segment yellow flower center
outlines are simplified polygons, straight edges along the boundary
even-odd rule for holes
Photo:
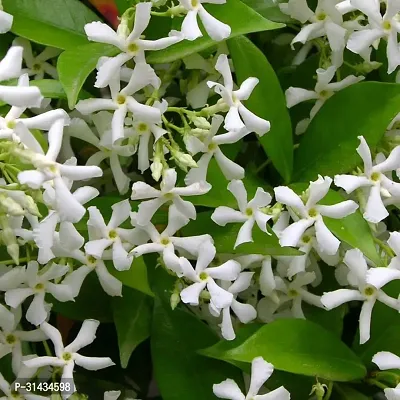
[[[139,47],[136,43],[132,43],[128,45],[128,50],[130,53],[134,53],[138,52],[139,48]]]
[[[5,339],[7,344],[11,345],[15,344],[17,340],[16,336],[12,334],[8,334]]]
[[[316,17],[318,21],[322,21],[326,19],[327,16],[325,12],[319,12],[316,16]]]
[[[375,294],[376,290],[375,288],[371,286],[367,286],[363,291],[365,296],[369,297]]]
[[[311,208],[308,212],[308,213],[311,218],[315,218],[318,214],[317,210],[315,208]]]
[[[208,279],[208,274],[205,272],[201,272],[199,276],[200,279],[203,280],[203,281]]]
[[[375,182],[379,181],[380,177],[380,173],[378,172],[374,172],[373,174],[372,172],[370,179]]]
[[[288,295],[291,297],[297,297],[299,295],[298,291],[294,289],[291,289],[288,291]]]
[[[170,242],[169,238],[162,238],[160,242],[161,244],[165,246],[169,244]]]
[[[64,361],[70,361],[72,358],[72,354],[68,352],[64,352],[66,353],[63,353],[62,358]]]
[[[139,123],[137,127],[137,130],[142,133],[147,131],[148,129],[148,125],[144,123]]]
[[[391,30],[392,26],[391,22],[389,21],[384,21],[382,25],[384,30]]]
[[[44,289],[44,285],[43,283],[39,283],[37,284],[36,284],[34,288],[36,289],[34,290],[42,290]]]
[[[245,214],[250,217],[253,215],[253,210],[250,208],[248,208],[245,210]]]
[[[126,96],[122,95],[124,94],[119,94],[116,99],[116,102],[120,105],[121,105],[125,104],[126,100]]]
[[[114,230],[110,230],[108,235],[110,239],[116,239],[118,237],[118,233]]]

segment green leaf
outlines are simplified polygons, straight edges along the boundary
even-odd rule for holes
[[[315,179],[318,174],[331,176],[335,174],[348,173],[362,161],[356,151],[359,144],[358,136],[364,136],[369,145],[374,148],[383,136],[389,124],[397,114],[400,107],[400,85],[396,84],[373,82],[362,82],[351,86],[337,93],[327,101],[312,121],[309,127],[303,136],[298,149],[295,153],[294,168],[294,180],[299,181],[306,181]]]
[[[289,181],[292,173],[293,163],[293,146],[291,120],[286,105],[285,97],[282,90],[278,79],[273,69],[265,56],[250,40],[242,36],[227,41],[237,78],[240,84],[249,77],[255,77],[259,78],[259,82],[249,99],[245,103],[246,107],[258,116],[271,122],[271,130],[266,134],[258,139],[275,167],[285,180]]]
[[[126,368],[132,353],[136,347],[150,336],[152,313],[152,308],[153,300],[148,296],[138,291],[125,287],[123,289],[123,297],[114,297],[112,300],[112,309],[117,332],[121,364],[122,368]]]
[[[84,25],[90,22],[99,20],[98,16],[94,13],[80,1],[76,0],[3,0],[3,6],[5,11],[13,15],[14,19],[12,27],[12,32],[20,36],[41,44],[62,49],[70,49],[88,42],[84,30]]]
[[[335,219],[324,217],[324,221],[329,230],[342,241],[346,242],[351,246],[359,249],[372,261],[378,266],[382,264],[382,260],[376,249],[371,230],[368,224],[364,219],[358,209],[356,212],[342,219]],[[336,204],[345,200],[345,199],[340,193],[330,189],[328,193],[320,203],[320,204],[329,205]],[[309,184],[297,183],[290,186],[299,194],[307,188]]]
[[[355,337],[355,342],[353,346],[354,350],[360,357],[366,365],[372,365],[371,361],[373,356],[380,351],[388,351],[400,355],[400,350],[399,335],[400,327],[399,312],[387,306],[380,302],[376,302],[374,306],[371,318],[371,337],[365,344],[361,345],[359,343],[359,334]],[[400,281],[393,281],[383,288],[386,294],[397,299],[400,291]],[[376,370],[378,368],[373,364]]]
[[[281,0],[242,0],[244,3],[253,9],[261,15],[267,19],[276,22],[289,23],[294,21],[286,14],[281,11],[278,4],[284,2]]]
[[[231,365],[215,360],[208,359],[197,354],[197,350],[211,345],[216,342],[217,338],[207,325],[203,323],[193,315],[180,309],[171,310],[169,303],[164,303],[157,297],[155,301],[151,339],[151,346],[155,377],[163,400],[180,400],[184,399],[197,400],[215,400],[212,390],[213,384],[218,383],[229,377],[240,383],[241,376],[238,370]]]
[[[269,21],[249,7],[244,4],[239,0],[228,0],[226,4],[208,5],[205,7],[214,17],[230,26],[232,31],[230,38],[254,32],[276,29],[283,27],[285,25]],[[183,41],[165,49],[149,53],[146,58],[149,63],[168,63],[182,58],[194,53],[200,52],[216,44],[205,32],[203,37],[199,38],[194,41]]]
[[[219,359],[245,362],[250,363],[256,357],[261,356],[266,360],[274,365],[276,369],[297,374],[317,377],[337,381],[349,381],[363,378],[366,373],[366,369],[357,356],[338,338],[318,325],[310,321],[299,319],[281,319],[264,326],[237,347],[226,351],[220,351],[217,345],[201,351],[203,355]]]
[[[96,319],[102,322],[112,322],[113,318],[111,306],[111,297],[106,294],[98,281],[97,275],[93,272],[87,276],[75,301],[61,302],[51,297],[47,300],[54,305],[52,310],[74,320],[82,321],[89,318]]]
[[[142,257],[133,260],[132,264],[129,270],[123,271],[117,271],[114,267],[112,263],[106,262],[110,273],[122,282],[124,285],[137,290],[149,296],[155,296],[151,289],[149,285],[147,273],[147,268]]]
[[[115,47],[110,45],[106,45],[98,43],[88,43],[63,52],[58,59],[57,66],[57,70],[59,75],[59,79],[68,99],[68,105],[70,109],[74,108],[81,89],[88,76],[96,67],[98,61],[101,56],[115,56],[120,51]]]
[[[198,214],[196,221],[192,221],[182,229],[183,236],[192,236],[207,233],[211,233],[214,240],[214,244],[218,253],[239,254],[260,254],[280,256],[286,255],[293,256],[303,254],[299,251],[288,247],[284,248],[280,246],[278,239],[272,231],[270,235],[263,232],[255,226],[253,230],[253,242],[241,244],[235,249],[233,249],[239,230],[243,224],[227,224],[224,228],[216,224],[211,220],[212,212],[203,212]]]

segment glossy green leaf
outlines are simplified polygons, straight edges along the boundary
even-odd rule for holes
[[[123,271],[118,271],[113,267],[112,262],[106,262],[110,273],[122,282],[124,285],[137,290],[149,296],[154,296],[154,295],[149,285],[147,272],[147,268],[143,260],[143,257],[139,257],[141,258],[134,259],[131,266],[129,270]]]
[[[334,395],[333,399],[342,400],[372,400],[372,396],[367,396],[360,392],[354,388],[348,385],[338,384],[337,385],[335,382],[333,391]]]
[[[197,400],[215,400],[212,390],[213,384],[220,382],[230,377],[240,383],[241,377],[239,371],[233,366],[223,362],[209,359],[197,354],[197,350],[211,345],[216,342],[217,338],[207,325],[199,320],[194,315],[180,309],[171,310],[169,303],[165,303],[157,297],[155,301],[151,339],[151,346],[155,377],[163,400],[180,400],[184,399]]]
[[[114,56],[120,51],[114,46],[97,43],[88,43],[63,52],[58,59],[57,68],[59,79],[68,99],[68,105],[70,109],[74,108],[83,85],[89,75],[96,67],[98,61],[101,56]]]
[[[98,281],[97,275],[93,272],[86,277],[78,296],[76,297],[74,301],[61,302],[49,296],[48,302],[53,304],[52,310],[71,319],[82,321],[90,318],[99,320],[101,322],[112,322],[113,318],[111,306],[111,297],[106,294]]]
[[[237,347],[221,352],[217,345],[204,350],[201,353],[210,357],[227,360],[231,360],[250,363],[256,357],[261,356],[273,364],[276,369],[297,374],[317,377],[337,381],[349,381],[363,378],[366,373],[366,369],[358,357],[336,336],[311,321],[299,319],[281,319],[264,326]]]
[[[338,237],[341,241],[345,242],[354,248],[358,248],[371,260],[377,265],[382,265],[382,260],[378,253],[373,239],[373,235],[368,224],[364,219],[358,209],[356,212],[342,219],[335,219],[324,217],[324,222],[334,235]],[[346,200],[340,193],[330,189],[328,193],[320,203],[322,204],[329,205],[335,204]],[[290,186],[300,195],[309,185],[301,183],[302,184],[294,184]]]
[[[294,21],[286,14],[281,11],[278,4],[284,2],[281,0],[242,0],[243,2],[264,17],[274,22],[289,23]]]
[[[88,42],[84,30],[85,24],[94,21],[98,21],[99,17],[81,2],[77,0],[3,0],[3,4],[4,10],[14,16],[12,32],[20,36],[41,44],[62,49],[71,49]]]
[[[271,122],[271,130],[263,136],[258,138],[263,147],[273,164],[285,181],[289,181],[292,173],[293,161],[293,149],[292,130],[290,118],[286,105],[286,100],[278,79],[273,69],[265,56],[250,40],[243,36],[228,40],[228,45],[238,81],[241,83],[249,77],[257,77],[259,82],[249,99],[245,103],[246,107],[258,116]]]
[[[226,4],[210,5],[206,5],[206,9],[217,19],[227,24],[231,27],[231,38],[237,36],[255,32],[276,29],[283,27],[285,25],[269,21],[249,7],[244,4],[239,0],[228,0]],[[205,32],[203,37],[199,38],[194,41],[183,41],[165,49],[149,53],[146,58],[149,63],[165,63],[174,61],[182,58],[194,53],[200,52],[216,44]]]
[[[112,300],[112,306],[114,321],[117,332],[121,364],[122,368],[126,368],[132,353],[136,347],[150,336],[153,300],[148,296],[138,291],[124,287],[122,297],[114,297]]]
[[[255,226],[253,230],[253,242],[241,244],[235,249],[233,249],[239,230],[243,224],[227,224],[224,228],[216,224],[211,220],[211,212],[203,212],[198,214],[196,221],[192,221],[185,227],[181,230],[184,236],[192,236],[206,233],[210,233],[213,238],[217,253],[240,254],[260,254],[280,256],[286,255],[293,256],[303,254],[297,250],[289,247],[284,248],[279,245],[278,239],[272,231],[270,235],[263,232]]]
[[[400,85],[396,84],[373,82],[362,82],[351,86],[337,93],[328,100],[315,117],[301,139],[299,148],[295,151],[294,170],[294,180],[299,181],[306,181],[315,179],[318,174],[331,176],[352,171],[362,161],[355,150],[359,144],[358,136],[364,136],[369,145],[374,148],[383,136],[389,124],[397,114],[400,107]]]
[[[353,347],[355,352],[359,355],[366,365],[374,365],[375,369],[377,369],[375,365],[371,363],[372,358],[378,351],[388,351],[398,355],[400,355],[400,344],[399,340],[400,324],[399,312],[387,306],[380,302],[376,302],[374,306],[371,318],[371,325],[370,338],[365,344],[361,345],[359,343],[359,334],[355,338]],[[400,290],[400,281],[395,281],[390,283],[383,288],[388,295],[394,298],[398,297]]]

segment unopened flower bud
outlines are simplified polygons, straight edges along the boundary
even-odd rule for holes
[[[20,216],[25,214],[24,209],[14,200],[3,193],[1,193],[0,196],[0,202],[1,208],[3,208],[7,214],[11,215],[12,216]]]
[[[192,119],[194,125],[198,128],[205,130],[209,130],[211,127],[211,125],[206,118],[202,117],[194,117],[193,120]]]
[[[175,162],[178,167],[186,172],[188,168],[196,168],[197,164],[191,156],[178,150],[171,150],[171,155]]]
[[[160,159],[158,158],[154,158],[154,160],[150,167],[150,168],[152,172],[152,176],[155,181],[159,181],[161,177],[163,170],[163,165]]]

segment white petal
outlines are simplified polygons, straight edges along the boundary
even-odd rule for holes
[[[230,306],[233,299],[233,295],[227,291],[218,286],[212,278],[209,278],[207,282],[207,288],[210,294],[211,298],[211,300],[215,306],[216,307],[222,309]]]
[[[400,271],[389,268],[371,268],[367,273],[366,278],[366,282],[371,285],[378,289],[382,287],[388,283],[396,279],[400,279]]]
[[[290,400],[291,396],[288,390],[282,386],[266,394],[262,395],[258,395],[254,397],[254,400]]]
[[[247,193],[244,185],[242,181],[238,180],[232,180],[228,185],[228,189],[234,196],[237,201],[240,211],[243,212],[246,210],[247,204]]]
[[[291,189],[287,187],[283,186],[281,186],[274,188],[274,189],[276,200],[277,202],[282,203],[297,210],[298,212],[305,210],[305,208],[303,202],[299,196]]]
[[[209,13],[200,5],[198,12],[201,20],[207,32],[212,39],[216,41],[221,41],[226,39],[230,36],[231,32],[230,26],[220,21],[214,17]]]
[[[235,280],[238,276],[241,270],[241,266],[238,262],[233,260],[230,260],[217,267],[215,267],[207,268],[207,272],[212,278],[217,279],[231,281]]]
[[[208,241],[205,241],[199,244],[199,253],[196,264],[196,273],[199,273],[198,274],[203,271],[207,268],[214,258],[216,254],[216,249],[212,242]]]
[[[106,99],[100,98],[102,99],[90,99],[80,100],[77,104],[75,108],[82,114],[84,115],[88,115],[98,111],[105,110],[115,110],[117,109],[117,105],[110,99]]]
[[[239,113],[243,120],[247,129],[258,134],[260,137],[269,131],[271,126],[269,121],[266,120],[259,117],[246,108],[242,103],[239,107]]]
[[[330,47],[331,47],[332,51],[336,52],[339,51],[343,51],[345,47],[345,37],[347,32],[346,29],[339,25],[331,21],[327,21],[325,24],[325,28]]]
[[[106,87],[107,85],[111,84],[114,79],[119,76],[119,72],[121,67],[128,61],[132,59],[132,55],[127,53],[120,53],[120,54],[108,60],[103,64],[101,66],[98,71],[96,78],[95,87],[100,88]],[[107,109],[106,107],[102,109]]]
[[[236,336],[233,328],[232,321],[230,313],[230,308],[228,307],[222,310],[222,321],[220,325],[221,329],[221,333],[224,339],[229,340],[234,340]],[[212,310],[211,312],[213,305],[211,301],[210,304],[210,312],[213,316]],[[219,311],[220,310],[216,309],[215,308],[215,316],[219,316],[217,315]]]
[[[387,242],[391,248],[395,251],[396,255],[399,256],[400,254],[400,232],[392,232],[390,233],[390,237],[387,241]]]
[[[89,273],[93,270],[92,268],[85,265],[83,265],[68,275],[63,281],[63,285],[67,285],[70,287],[71,291],[73,297],[76,297],[79,293],[84,280]]]
[[[238,318],[242,323],[246,324],[253,320],[257,317],[257,313],[255,309],[252,305],[248,304],[239,303],[238,301],[234,300],[233,299],[231,306],[231,308]]]
[[[197,22],[197,10],[189,10],[182,23],[182,25],[181,30],[186,40],[192,41],[198,38],[199,37],[203,36]]]
[[[199,303],[199,298],[200,294],[202,291],[206,286],[206,282],[205,281],[203,282],[198,282],[191,285],[187,287],[180,292],[180,296],[183,303],[193,305],[198,305]]]
[[[82,325],[78,334],[74,341],[69,344],[69,345],[65,347],[65,351],[68,352],[74,353],[78,351],[82,348],[87,346],[95,340],[96,336],[96,332],[100,323],[96,320],[92,319],[88,319],[83,321]]]
[[[396,369],[400,369],[400,357],[392,353],[386,351],[382,351],[375,354],[372,359],[372,362],[376,364],[380,370]]]
[[[267,362],[261,357],[256,357],[258,358],[253,359],[252,363],[251,374],[251,378],[248,396],[255,396],[259,391],[261,387],[269,378],[272,374],[274,369],[273,365]]]
[[[347,251],[343,260],[345,264],[349,267],[350,271],[357,277],[359,284],[365,283],[366,275],[368,270],[368,266],[364,257],[362,253],[359,249],[352,249]]]
[[[1,10],[0,11],[0,34],[8,32],[11,29],[13,21],[13,16]]]
[[[69,165],[65,164],[59,164],[60,173],[65,177],[74,181],[93,179],[92,178],[100,177],[104,174],[100,167],[94,166],[79,166]]]
[[[80,234],[71,222],[63,221],[60,225],[59,236],[60,234],[60,240],[63,245],[67,249],[72,251],[73,250],[81,248],[83,245],[85,240]]]
[[[224,155],[222,151],[218,148],[214,153],[215,160],[216,160],[218,165],[226,179],[231,180],[236,179],[240,179],[244,178],[245,173],[244,168],[234,162]],[[198,164],[199,166],[199,161]]]
[[[235,96],[240,100],[247,100],[250,96],[255,87],[259,82],[259,79],[254,77],[250,77],[243,81],[239,89],[234,92]]]
[[[321,301],[324,306],[329,310],[330,310],[350,301],[363,301],[364,297],[360,293],[360,292],[356,290],[346,289],[339,289],[332,292],[324,293],[321,297]]]
[[[351,193],[355,190],[361,187],[366,186],[370,186],[371,184],[370,180],[367,178],[363,176],[345,175],[335,175],[334,180],[335,185],[339,187],[344,189],[349,195]]]
[[[293,223],[283,230],[280,235],[280,242],[281,246],[286,247],[284,246],[296,247],[299,241],[303,235],[306,230],[307,229],[314,224],[314,221],[310,219],[303,219]]]
[[[315,223],[316,238],[319,245],[322,251],[329,255],[336,254],[340,245],[340,242],[332,233],[326,226],[322,218],[318,218]]]
[[[141,202],[138,208],[137,219],[137,223],[142,226],[144,226],[148,224],[157,210],[164,204],[167,200],[163,198],[157,198],[155,199],[142,202]]]
[[[263,189],[259,187],[256,192],[255,196],[254,197],[248,204],[249,207],[265,207],[271,203],[272,199],[272,198],[270,194]]]
[[[220,54],[218,58],[216,63],[215,68],[218,72],[220,72],[223,77],[224,83],[224,85],[227,90],[227,91],[232,92],[233,88],[233,83],[232,76],[229,64],[228,58],[226,54]]]
[[[160,196],[160,191],[145,183],[138,181],[140,182],[135,182],[132,186],[132,192],[131,199],[134,200],[140,200],[158,197]]]
[[[360,141],[360,145],[356,148],[357,152],[360,156],[362,159],[364,163],[364,171],[367,176],[371,175],[372,167],[372,159],[370,150],[368,145],[366,141],[363,136],[359,136],[358,138]]]
[[[75,354],[74,359],[75,363],[83,368],[88,370],[95,371],[115,365],[115,363],[108,357],[89,357],[83,356],[79,354]]]
[[[84,247],[86,252],[89,254],[94,256],[98,258],[102,258],[103,253],[105,249],[109,247],[113,243],[111,239],[100,239],[96,240],[93,240],[86,243]]]
[[[259,281],[261,293],[265,296],[269,296],[276,287],[276,284],[274,276],[272,269],[271,261],[271,257],[265,257],[265,258],[262,263],[261,271]]]
[[[155,123],[161,123],[161,113],[159,109],[155,107],[147,105],[141,104],[132,97],[127,97],[127,106],[137,120],[150,122]]]
[[[89,40],[92,41],[113,45],[117,47],[121,48],[123,43],[117,33],[108,25],[98,21],[97,21],[86,24],[84,27],[85,32]]]
[[[30,288],[16,288],[18,289],[13,289],[6,291],[5,296],[5,300],[6,304],[13,308],[15,308],[19,306],[26,298],[34,294],[34,291]]]
[[[44,296],[44,292],[35,295],[26,313],[26,319],[31,323],[36,326],[44,322],[47,317],[48,313],[45,306]]]
[[[236,382],[231,379],[226,379],[226,380],[218,384],[214,384],[213,387],[213,393],[218,397],[223,399],[238,400],[245,400],[245,398]]]
[[[370,329],[372,312],[375,302],[375,300],[369,300],[364,302],[362,306],[359,321],[360,340],[360,344],[364,344],[365,343],[369,340],[370,336]]]
[[[112,215],[110,220],[108,226],[110,229],[114,229],[118,227],[125,221],[129,218],[131,210],[131,206],[129,200],[123,200],[123,201],[116,203],[111,206],[112,210]]]
[[[366,29],[364,30],[358,31],[351,34],[348,40],[347,44],[347,48],[354,53],[359,54],[364,52],[378,39],[384,36],[384,32],[379,29]]]
[[[233,294],[237,294],[249,288],[254,272],[241,272],[235,282],[229,287],[229,291]]]
[[[108,295],[113,296],[122,296],[122,283],[116,278],[109,273],[103,261],[98,259],[95,271],[98,277],[100,283],[103,289]]]
[[[192,184],[197,182],[206,181],[207,173],[208,166],[210,161],[214,154],[210,153],[204,153],[201,157],[197,162],[197,167],[195,168],[191,168],[185,178],[185,184],[188,185]]]
[[[0,81],[4,81],[19,77],[21,74],[21,69],[23,54],[23,47],[19,46],[13,46],[9,48],[6,54],[2,59],[0,63]],[[4,16],[5,13],[2,11],[0,11],[0,18]],[[0,35],[2,29],[0,25]],[[1,18],[0,23],[4,21]]]
[[[227,131],[231,131],[236,132],[241,130],[246,127],[245,126],[244,122],[242,121],[240,117],[238,108],[235,106],[231,106],[228,112],[225,117],[225,122],[224,127]]]
[[[348,200],[334,205],[326,206],[318,205],[317,208],[318,211],[321,215],[336,219],[341,219],[355,212],[359,208],[358,204],[351,200]]]
[[[114,266],[118,271],[122,271],[127,270],[131,267],[133,256],[129,255],[122,244],[120,239],[116,239],[118,240],[115,240],[112,247],[112,251]]]
[[[238,246],[243,243],[251,242],[253,241],[252,236],[252,231],[254,224],[255,220],[252,218],[250,218],[243,224],[238,233],[238,235],[234,245],[234,249]]]
[[[302,102],[315,99],[318,99],[318,95],[316,92],[300,88],[290,87],[285,91],[287,107],[290,108]]]
[[[371,188],[363,216],[366,220],[372,223],[377,223],[381,221],[386,218],[389,214],[381,198],[381,193],[379,185],[375,185],[371,187]]]

